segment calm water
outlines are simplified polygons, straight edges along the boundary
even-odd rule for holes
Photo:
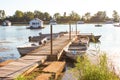
[[[37,30],[34,30],[26,29],[27,26],[16,26],[4,27],[0,26],[0,50],[3,50],[1,51],[0,52],[0,60],[5,60],[11,58],[12,58],[16,59],[20,57],[20,55],[16,48],[16,47],[28,42],[28,37],[31,36],[37,36],[38,34],[38,33],[42,32],[43,34],[45,33],[49,33],[50,31],[49,25],[45,25],[46,28],[39,30],[41,29]],[[93,33],[95,35],[102,35],[101,39],[100,37],[100,41],[99,45],[100,49],[105,51],[108,53],[106,54],[111,54],[120,53],[120,27],[115,27],[111,24],[103,24],[103,26],[101,27],[94,27],[94,24],[81,24],[79,25],[78,26],[78,30],[82,33]],[[54,25],[53,28],[53,32],[67,31],[69,30],[69,26],[67,25]],[[90,49],[95,49],[95,44],[91,43],[90,45]],[[75,25],[72,25],[72,29],[74,32],[75,28]]]

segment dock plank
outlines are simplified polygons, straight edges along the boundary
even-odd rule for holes
[[[56,80],[64,68],[65,66],[65,62],[59,61],[55,61],[53,62],[41,71],[49,73],[47,72],[51,73],[54,73],[55,75],[55,80]]]
[[[53,74],[43,73],[39,75],[35,80],[50,80],[50,79],[52,75]]]
[[[4,77],[16,78],[17,76],[22,74],[29,69],[35,65],[38,65],[36,67],[40,64],[42,59],[46,59],[46,56],[26,56],[24,57],[23,57],[13,62],[12,62],[5,66],[4,67],[0,67],[0,74],[3,74],[1,75],[0,76],[0,80],[3,76]]]
[[[61,68],[62,70],[65,65],[65,62],[57,61],[52,62],[48,67],[47,67],[42,70],[45,72],[50,72],[57,73],[61,71]]]
[[[15,61],[13,60],[7,60],[3,62],[1,64],[0,62],[0,67],[2,67],[10,63],[11,62]]]

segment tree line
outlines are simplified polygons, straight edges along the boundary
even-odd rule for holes
[[[118,12],[114,10],[112,16],[112,18],[109,18],[106,13],[105,11],[99,11],[93,15],[92,16],[90,12],[86,12],[84,15],[80,15],[77,13],[73,11],[70,11],[72,12],[68,15],[67,16],[65,11],[63,15],[59,14],[61,13],[56,13],[52,16],[47,12],[43,12],[36,10],[33,12],[29,11],[25,12],[19,11],[21,10],[15,10],[17,11],[13,14],[15,15],[10,16],[6,16],[5,12],[4,10],[0,10],[0,22],[4,21],[5,20],[9,20],[13,23],[27,23],[34,18],[38,18],[42,20],[46,23],[50,23],[49,22],[51,18],[55,18],[58,24],[59,23],[66,23],[80,21],[84,21],[86,23],[94,23],[103,22],[107,21],[112,20],[115,22],[118,22],[120,17],[119,18]]]

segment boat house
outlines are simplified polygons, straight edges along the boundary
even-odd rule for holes
[[[11,22],[9,20],[5,20],[2,24],[2,26],[11,26]]]
[[[37,18],[35,18],[29,22],[29,26],[31,27],[28,28],[33,29],[43,28],[43,21]]]

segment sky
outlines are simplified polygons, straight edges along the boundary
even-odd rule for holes
[[[20,10],[24,12],[28,11],[32,11],[33,12],[34,10],[38,10],[42,12],[47,12],[51,14],[49,15],[54,15],[52,14],[59,12],[62,16],[65,11],[67,14],[71,13],[71,11],[77,12],[78,14],[83,15],[88,12],[92,13],[90,14],[92,15],[98,12],[99,11],[106,11],[107,15],[110,17],[112,17],[113,10],[115,10],[119,13],[120,13],[119,2],[119,0],[1,0],[0,3],[0,10],[5,10],[7,16],[12,16],[15,12],[16,10]]]

